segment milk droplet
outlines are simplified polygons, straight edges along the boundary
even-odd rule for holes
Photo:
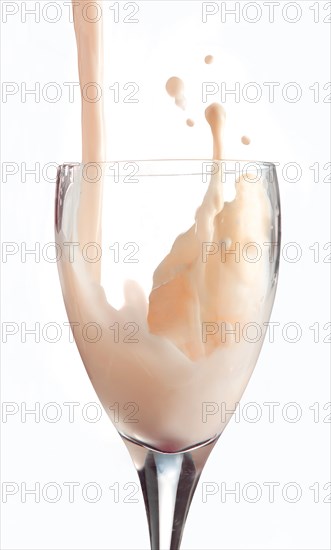
[[[166,90],[167,92],[170,96],[175,98],[181,95],[183,95],[184,87],[184,82],[178,77],[173,77],[169,78],[166,84]]]
[[[186,106],[186,100],[184,94],[184,82],[178,77],[170,77],[166,83],[166,90],[170,97],[172,97],[175,99],[175,103],[176,105],[184,110]]]
[[[212,55],[208,55],[204,58],[206,59],[204,60],[206,64],[212,64],[214,60],[214,57]]]
[[[251,142],[250,138],[247,136],[242,136],[241,141],[244,145],[249,145]]]

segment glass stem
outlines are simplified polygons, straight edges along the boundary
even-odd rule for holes
[[[137,469],[144,498],[149,527],[151,550],[179,550],[186,520],[192,499],[203,468],[211,451],[215,444],[216,440],[202,447],[180,453],[162,453],[144,448],[128,440],[124,439]]]

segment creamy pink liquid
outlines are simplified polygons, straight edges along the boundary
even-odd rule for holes
[[[100,279],[100,262],[92,268],[78,254],[72,263],[65,255],[59,269],[69,321],[85,324],[95,320],[102,328],[102,339],[91,344],[76,330],[76,342],[84,363],[98,396],[113,420],[113,413],[108,409],[119,403],[120,418],[116,426],[126,436],[166,452],[175,452],[213,438],[221,432],[230,417],[218,414],[202,419],[206,403],[226,404],[227,409],[233,409],[243,393],[257,359],[259,348],[241,339],[237,342],[230,338],[222,342],[220,332],[203,342],[201,336],[202,324],[206,322],[223,322],[229,330],[238,322],[262,321],[264,311],[262,305],[268,289],[268,253],[258,263],[238,262],[231,254],[222,263],[218,255],[210,256],[205,264],[201,260],[202,244],[208,242],[225,243],[227,249],[253,241],[262,245],[268,240],[271,220],[270,203],[262,181],[252,184],[242,177],[236,182],[236,196],[232,202],[224,202],[221,164],[225,118],[224,107],[213,103],[206,110],[205,115],[213,136],[213,157],[219,169],[211,178],[203,200],[196,212],[194,224],[176,239],[167,255],[154,272],[152,289],[148,300],[137,284],[127,283],[124,290],[126,304],[118,311],[108,303]],[[58,242],[100,242],[102,180],[93,185],[82,178],[78,212],[72,211],[65,228],[57,234]],[[75,22],[81,87],[87,82],[102,82],[102,22],[92,25],[82,17],[82,7],[89,0],[82,0],[75,10]],[[91,105],[83,101],[82,111],[83,163],[104,161],[103,103]],[[108,327],[116,322],[122,326],[129,321],[139,324],[139,341],[130,345],[120,342],[116,343]],[[179,105],[184,103],[184,88],[181,80],[176,77],[167,81],[167,91]],[[136,404],[135,423],[127,422],[128,403]]]

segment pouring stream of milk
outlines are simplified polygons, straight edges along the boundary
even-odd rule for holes
[[[79,240],[81,248],[89,242],[101,244],[102,178],[93,178],[93,163],[105,162],[105,135],[104,104],[102,96],[99,101],[89,101],[89,93],[95,93],[95,84],[99,85],[97,89],[102,89],[103,77],[103,27],[102,18],[94,22],[93,14],[89,14],[89,19],[86,15],[86,9],[97,9],[87,0],[73,1],[74,25],[76,37],[78,56],[79,77],[82,101],[82,165],[87,166],[91,163],[89,174],[83,172],[81,191],[81,196],[78,214],[78,228]],[[88,268],[97,281],[100,281],[100,275],[101,269],[100,262],[90,264]],[[100,3],[95,2],[95,6],[100,7]]]

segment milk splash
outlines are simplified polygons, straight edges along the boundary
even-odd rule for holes
[[[205,117],[211,128],[213,140],[213,159],[217,170],[212,174],[202,202],[196,212],[192,226],[175,240],[168,254],[155,270],[149,301],[136,283],[127,283],[124,290],[125,304],[119,311],[108,303],[100,279],[101,261],[91,265],[76,254],[74,263],[63,253],[59,268],[65,304],[70,322],[78,322],[81,327],[96,320],[102,331],[100,339],[91,343],[79,331],[75,331],[76,342],[88,374],[99,397],[110,417],[114,420],[112,408],[115,401],[119,407],[119,417],[116,426],[123,436],[164,452],[176,452],[215,439],[222,431],[231,416],[210,415],[207,423],[202,414],[206,403],[225,403],[227,410],[234,409],[244,390],[254,367],[262,344],[253,346],[242,338],[222,341],[219,334],[214,334],[204,342],[201,337],[202,324],[211,321],[222,323],[230,330],[236,323],[259,322],[268,317],[272,303],[267,304],[270,266],[267,252],[258,263],[236,262],[233,253],[234,247],[252,242],[263,244],[269,237],[271,221],[271,206],[263,181],[251,182],[249,177],[238,177],[236,184],[236,197],[230,202],[224,202],[222,157],[225,111],[221,105],[213,104],[206,109]],[[63,190],[63,222],[58,225],[56,238],[63,251],[65,242],[79,242],[81,250],[88,242],[101,242],[101,213],[103,180],[99,178],[93,185],[84,178],[83,172],[76,168],[74,185]],[[81,0],[74,9],[81,91],[88,82],[102,82],[102,20],[92,25],[82,15],[87,0]],[[104,162],[104,136],[103,103],[92,104],[82,101],[82,164]],[[109,327],[117,323],[122,326],[129,320],[139,325],[139,339],[129,345],[122,342],[115,343]],[[207,242],[223,243],[225,247],[225,262],[214,254],[205,263],[201,261],[201,246]],[[168,80],[167,91],[180,107],[185,107],[184,87],[180,78]],[[136,408],[137,422],[127,422],[128,404]]]

